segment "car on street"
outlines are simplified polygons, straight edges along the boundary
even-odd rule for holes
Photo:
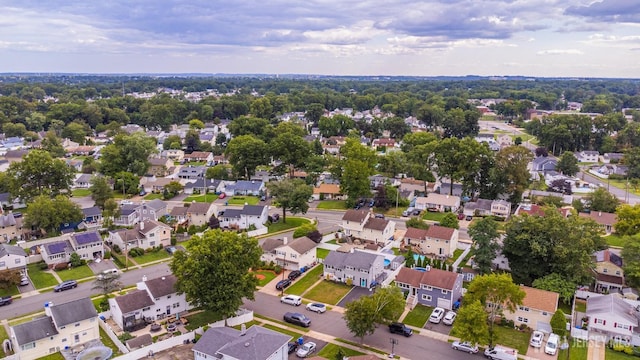
[[[67,290],[78,287],[77,286],[77,281],[73,280],[67,280],[69,281],[65,281],[59,284],[54,287],[54,292],[58,292]]]
[[[302,302],[302,300],[300,296],[294,295],[287,295],[280,298],[281,303],[283,303],[296,306],[300,306]]]
[[[0,297],[0,306],[8,305],[12,303],[12,298],[11,296],[7,296],[5,297]]]
[[[325,304],[321,303],[309,303],[306,305],[306,309],[317,313],[322,313],[326,312],[327,309]]]
[[[401,323],[392,323],[389,325],[389,329],[391,333],[398,334],[402,335],[406,337],[410,337],[411,336],[413,332],[411,328],[407,327],[405,324]]]
[[[411,215],[417,216],[421,214],[421,210],[419,209],[414,209],[411,213]]]
[[[452,344],[452,348],[456,350],[467,352],[471,354],[477,353],[478,351],[478,347],[468,342],[466,342],[454,341]]]
[[[290,280],[294,280],[303,274],[302,273],[302,272],[298,270],[294,270],[288,275],[288,279]]]
[[[285,322],[304,327],[309,327],[311,323],[310,319],[304,315],[300,313],[286,312],[283,317]]]
[[[276,289],[278,290],[282,290],[291,285],[291,280],[287,279],[282,279],[284,280],[280,280],[276,285]]]
[[[298,346],[298,344],[294,342],[289,342],[288,345],[288,354],[291,354],[297,350]]]
[[[307,342],[300,346],[296,352],[296,356],[301,358],[305,358],[312,354],[316,349],[316,344],[313,342]]]
[[[542,346],[544,338],[544,334],[540,331],[536,330],[537,331],[533,331],[530,341],[530,346],[537,348],[543,347]]]
[[[437,307],[432,311],[432,312],[429,318],[429,322],[437,324],[440,323],[444,316],[444,309]]]
[[[452,325],[455,320],[456,316],[457,316],[456,312],[452,311],[448,311],[442,320],[445,325]]]

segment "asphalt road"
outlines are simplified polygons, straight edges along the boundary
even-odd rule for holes
[[[636,195],[631,192],[627,192],[626,190],[617,188],[618,187],[608,185],[606,180],[601,179],[591,174],[586,171],[582,171],[577,175],[582,179],[590,183],[597,184],[603,187],[621,200],[626,202],[632,205],[640,203],[640,197]]]

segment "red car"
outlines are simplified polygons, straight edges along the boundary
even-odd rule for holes
[[[226,196],[226,194],[225,193],[221,193],[219,196],[220,199],[224,199]]]

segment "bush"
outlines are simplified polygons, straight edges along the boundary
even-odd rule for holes
[[[108,311],[110,308],[108,301],[108,297],[106,296],[104,296],[104,297],[99,304],[101,311]]]
[[[118,336],[118,338],[122,343],[127,342],[125,341],[135,338],[128,332],[124,332],[122,335]]]
[[[130,248],[128,255],[131,257],[136,257],[141,256],[145,254],[145,252],[143,249],[139,248],[132,248],[131,250]]]
[[[107,250],[106,250],[103,257],[105,259],[111,259],[112,256],[111,251]]]
[[[38,263],[38,266],[40,270],[47,270],[49,269],[48,264],[47,264],[43,261],[42,261]]]
[[[173,246],[175,246],[177,243],[177,239],[175,235],[172,235],[170,240],[170,244]]]
[[[317,231],[317,229],[315,225],[310,223],[308,223],[296,228],[296,229],[293,234],[293,238],[298,238],[304,236],[313,231]]]
[[[121,247],[120,249],[119,245],[115,244],[112,247],[112,249],[115,253],[120,254],[121,252]]]

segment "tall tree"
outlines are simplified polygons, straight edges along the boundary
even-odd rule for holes
[[[348,196],[347,203],[351,206],[360,197],[370,195],[370,187],[369,176],[373,175],[377,161],[377,157],[374,151],[359,143],[357,139],[349,138],[341,148],[340,153],[343,158],[336,164],[340,171],[341,188],[342,192]]]
[[[91,178],[91,184],[89,188],[91,192],[91,198],[95,201],[95,205],[101,208],[104,208],[105,201],[113,197],[113,190],[107,178],[103,176],[95,176]]]
[[[565,315],[563,311],[558,308],[550,320],[550,324],[553,332],[562,338],[566,335],[567,331],[567,321]]]
[[[529,162],[533,160],[533,156],[530,150],[520,146],[509,146],[498,151],[495,158],[495,165],[492,175],[493,178],[491,182],[494,186],[494,190],[492,194],[494,198],[503,193],[509,194],[509,200],[513,203],[519,202],[530,181],[530,174],[527,167]]]
[[[279,160],[288,167],[290,176],[293,176],[294,170],[301,167],[305,164],[307,158],[311,155],[311,151],[309,143],[301,137],[291,132],[281,132],[272,140],[269,146],[272,154],[274,158]]]
[[[123,285],[122,281],[120,280],[121,276],[118,272],[117,274],[102,274],[98,276],[92,285],[92,290],[100,290],[101,295],[106,295],[112,292],[122,289]]]
[[[586,203],[586,207],[593,211],[612,213],[616,212],[616,208],[620,205],[620,200],[614,195],[602,187],[600,187],[585,196]]]
[[[83,216],[82,212],[78,205],[74,203],[67,197],[62,195],[58,195],[53,198],[47,195],[41,195],[34,198],[29,206],[29,210],[24,219],[25,227],[30,228],[42,229],[49,233],[53,233],[57,232],[61,224],[79,222],[82,220]]]
[[[444,215],[440,222],[440,226],[456,229],[459,229],[459,222],[457,218],[456,214],[449,212]]]
[[[130,135],[124,134],[119,134],[114,137],[113,143],[104,147],[101,152],[101,163],[100,170],[104,175],[113,176],[119,172],[126,171],[141,176],[145,175],[150,166],[148,159],[150,155],[156,152],[156,144],[154,139],[141,132],[137,132]]]
[[[10,165],[7,171],[9,178],[9,186],[11,194],[20,198],[27,202],[37,196],[42,195],[50,195],[54,196],[61,193],[69,192],[73,179],[73,169],[60,159],[53,159],[48,152],[41,150],[33,150],[26,154],[21,162],[15,162]]]
[[[459,335],[461,341],[466,341],[472,344],[483,344],[487,342],[489,337],[489,328],[487,320],[487,316],[484,308],[480,301],[476,300],[475,301],[464,304],[460,309],[457,314],[456,320],[453,326],[452,333]]]
[[[573,176],[580,171],[578,164],[578,161],[573,152],[569,151],[565,151],[560,158],[556,166],[556,170],[567,176]]]
[[[251,135],[242,135],[232,139],[227,146],[225,153],[228,157],[229,161],[232,165],[235,172],[241,177],[248,179],[254,174],[257,166],[260,165],[266,164],[267,145],[261,140]]]
[[[619,207],[616,212],[618,221],[614,225],[615,233],[622,236],[627,235],[634,235],[640,233],[640,204],[633,205],[624,204]]]
[[[42,150],[49,152],[53,158],[56,158],[64,156],[65,152],[64,148],[60,140],[57,136],[54,131],[49,131],[42,140],[41,145]]]
[[[20,284],[23,275],[20,270],[14,269],[7,269],[3,270],[0,270],[0,289],[7,290]]]
[[[364,336],[375,333],[376,324],[387,324],[396,320],[401,315],[404,308],[404,297],[401,290],[396,287],[387,287],[385,288],[378,288],[373,295],[362,297],[347,304],[343,318],[350,331],[363,342]]]
[[[164,140],[163,144],[163,148],[164,150],[175,149],[181,149],[182,145],[182,140],[179,135],[168,135]]]
[[[110,229],[114,228],[114,220],[120,216],[120,211],[118,203],[112,198],[105,200],[103,207],[102,215],[104,220],[103,223],[104,227]]]
[[[286,222],[286,211],[289,211],[293,214],[302,213],[306,213],[309,207],[308,200],[313,195],[313,188],[300,179],[287,179],[280,181],[267,183],[267,187],[272,197],[276,199],[275,206],[282,208],[282,214],[283,222]]]
[[[640,287],[640,235],[631,236],[624,236],[624,247],[621,254],[624,260],[623,267],[625,280],[628,286],[635,288]]]
[[[320,119],[324,112],[324,105],[323,105],[319,103],[313,103],[308,105],[307,110],[305,114],[305,119],[306,117],[307,121],[315,125],[317,125]]]
[[[473,250],[474,254],[474,260],[481,275],[491,273],[492,267],[492,263],[495,258],[500,247],[499,243],[497,241],[499,237],[497,221],[490,217],[486,217],[470,225],[468,232],[474,242],[474,246]]]
[[[253,300],[258,280],[250,270],[258,266],[262,251],[256,239],[247,237],[246,234],[240,234],[218,230],[209,230],[201,236],[193,236],[185,252],[176,252],[169,265],[172,272],[177,278],[176,289],[179,293],[185,293],[188,302],[197,307],[220,314],[225,318],[233,316],[242,304],[244,298]]]
[[[537,279],[533,281],[533,287],[540,289],[554,292],[558,293],[560,297],[565,304],[570,304],[572,298],[575,292],[577,284],[566,279],[563,276],[556,273],[553,273]]]
[[[525,294],[513,281],[509,274],[504,273],[502,274],[496,274],[482,275],[475,278],[469,285],[467,293],[465,296],[465,302],[472,303],[477,301],[481,303],[487,314],[487,319],[489,327],[489,332],[488,343],[491,348],[496,341],[496,335],[494,331],[494,325],[497,318],[505,310],[513,312],[516,310],[517,306],[522,304]]]

